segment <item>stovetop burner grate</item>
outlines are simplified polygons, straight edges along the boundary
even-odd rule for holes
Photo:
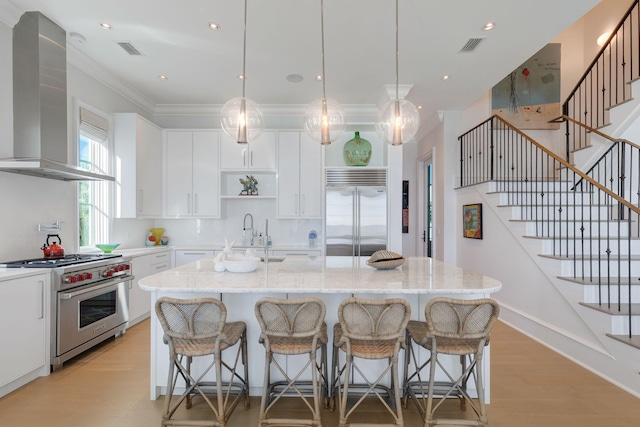
[[[113,258],[122,257],[122,254],[70,254],[62,257],[54,258],[41,258],[22,260],[12,261],[0,264],[0,267],[11,268],[53,268],[102,260]]]

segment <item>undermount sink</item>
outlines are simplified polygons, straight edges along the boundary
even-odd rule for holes
[[[285,259],[285,257],[281,257],[269,256],[268,259],[269,262],[283,262]],[[264,262],[264,257],[261,257],[261,261]]]

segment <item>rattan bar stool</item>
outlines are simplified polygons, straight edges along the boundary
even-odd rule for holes
[[[426,322],[410,321],[407,327],[407,339],[408,347],[405,360],[405,374],[403,387],[406,400],[410,396],[423,416],[425,427],[447,424],[480,426],[487,427],[487,422],[482,371],[482,361],[484,349],[489,342],[491,328],[499,316],[499,306],[496,301],[487,298],[470,300],[461,300],[443,297],[431,299],[425,306],[425,314]],[[467,403],[474,411],[477,419],[448,419],[435,417],[435,412],[447,398],[460,398],[462,409],[466,409]],[[438,357],[440,354],[460,356],[460,374],[456,375],[446,368]],[[417,355],[417,344],[430,352],[430,356],[426,362],[420,364]],[[468,394],[467,383],[472,378],[478,395],[477,402]],[[437,366],[446,376],[449,381],[435,381]],[[420,373],[429,365],[429,377],[426,382]],[[409,375],[410,364],[415,368]]]
[[[176,425],[209,426],[225,427],[230,416],[242,397],[247,407],[249,403],[246,326],[244,322],[226,322],[227,309],[222,302],[214,298],[182,299],[163,297],[156,301],[155,308],[157,316],[164,330],[164,341],[169,347],[170,361],[163,416],[161,425],[166,426]],[[192,408],[192,398],[197,395],[201,396],[215,416],[204,420],[182,419],[174,419],[173,415],[186,399],[186,408]],[[211,362],[196,378],[192,371],[193,357],[213,356]],[[236,354],[231,364],[222,360],[222,351],[237,346]],[[179,376],[185,381],[185,391],[178,399],[172,402]],[[205,375],[215,367],[215,381],[203,381]],[[237,369],[240,362],[244,367],[244,372],[240,373]]]
[[[358,298],[349,298],[342,301],[338,309],[339,323],[334,326],[332,373],[332,386],[333,396],[337,396],[340,414],[339,427],[358,425],[347,421],[367,396],[375,395],[393,417],[393,423],[385,425],[404,426],[398,377],[398,357],[400,349],[405,346],[405,330],[411,314],[410,305],[405,299],[396,298],[379,300]],[[374,381],[369,380],[356,362],[356,358],[375,360],[388,359],[389,364],[377,377]],[[351,392],[353,398],[355,390],[362,390],[357,400],[347,409],[347,402]],[[387,376],[390,377],[389,387],[381,383]],[[345,353],[345,361],[341,364],[340,357],[341,352]],[[364,383],[357,383],[356,378],[361,379]],[[349,380],[353,377],[354,381]]]
[[[315,298],[282,299],[266,297],[259,300],[255,306],[255,314],[261,328],[260,342],[265,346],[265,372],[258,426],[279,425],[301,425],[322,426],[320,409],[322,397],[328,402],[327,329],[325,321],[326,307],[322,300]],[[287,396],[300,397],[311,413],[310,419],[278,418],[269,418],[268,413],[281,398]],[[304,356],[309,359],[296,374],[290,374],[273,356],[275,355]],[[283,377],[284,381],[271,381],[271,368],[272,364]],[[299,378],[310,369],[311,380],[303,380]],[[318,350],[320,350],[320,358],[318,361]]]

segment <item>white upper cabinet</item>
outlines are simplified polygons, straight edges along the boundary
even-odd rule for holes
[[[153,217],[162,217],[163,194],[162,183],[163,172],[162,141],[162,131],[159,127],[134,113],[120,113],[114,115],[114,143],[117,167],[116,188],[116,216],[120,218]]]
[[[323,186],[322,181],[322,147],[320,143],[313,141],[305,132],[296,132],[280,131],[278,139],[278,178],[277,201],[277,215],[281,218],[322,218],[322,211]]]
[[[221,169],[242,170],[275,170],[276,166],[276,131],[264,131],[256,140],[248,144],[239,144],[225,133],[221,131],[221,146],[220,155],[221,160],[220,165]]]
[[[219,204],[219,131],[181,131],[169,130],[165,132],[166,138],[166,217],[219,217],[220,213]]]

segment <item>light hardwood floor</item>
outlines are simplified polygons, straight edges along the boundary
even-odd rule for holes
[[[149,320],[129,329],[123,337],[109,340],[65,364],[64,368],[47,377],[39,379],[0,399],[0,426],[7,427],[55,426],[76,427],[101,427],[106,426],[133,427],[160,426],[163,399],[149,401]],[[640,427],[640,400],[614,386],[502,323],[498,322],[492,334],[491,404],[487,407],[490,427]],[[253,397],[250,410],[239,406],[233,414],[230,427],[256,426],[259,401]],[[412,404],[405,411],[405,425],[420,426],[419,418]],[[337,426],[337,413],[326,410],[322,413],[324,427]],[[379,413],[376,405],[369,405],[365,419],[379,419]],[[294,404],[286,408],[291,412],[298,411],[300,407]],[[458,411],[457,405],[452,405],[450,411]]]

